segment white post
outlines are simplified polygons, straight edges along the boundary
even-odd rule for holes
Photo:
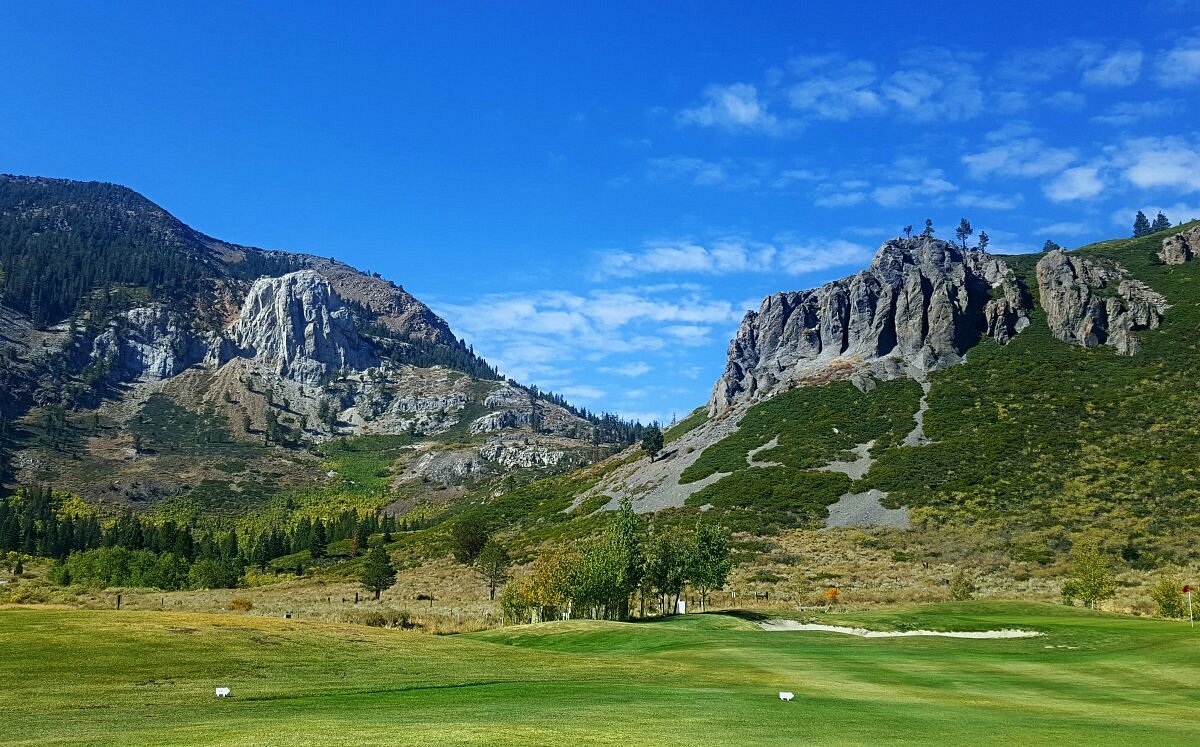
[[[1190,624],[1193,629],[1194,627],[1194,621],[1192,601],[1192,592],[1189,584],[1187,594],[1188,600],[1189,618]]]

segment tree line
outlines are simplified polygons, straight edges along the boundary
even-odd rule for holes
[[[508,582],[500,600],[506,619],[512,622],[535,622],[564,617],[625,620],[637,613],[671,614],[676,608],[681,595],[688,586],[699,595],[703,608],[711,592],[724,586],[733,567],[729,535],[721,526],[702,519],[692,528],[663,524],[651,528],[626,498],[601,535],[583,544],[581,549],[563,549],[546,552],[536,558],[529,572]],[[495,540],[475,531],[452,531],[457,559],[477,566],[477,570],[493,586],[507,578],[508,556]],[[463,539],[471,539],[474,556],[464,550]]]
[[[382,533],[384,542],[391,542],[391,534],[417,528],[390,515],[361,515],[350,509],[329,520],[302,518],[294,526],[282,528],[275,526],[255,533],[201,529],[171,521],[153,522],[127,512],[105,525],[95,515],[77,515],[63,509],[63,497],[48,486],[19,487],[15,495],[0,498],[0,553],[11,551],[57,560],[52,580],[102,588],[108,586],[149,586],[166,589],[230,587],[239,583],[247,566],[265,570],[273,560],[306,551],[314,561],[329,556],[328,544],[349,539],[351,556],[366,552],[371,535]],[[295,570],[304,571],[302,559]]]

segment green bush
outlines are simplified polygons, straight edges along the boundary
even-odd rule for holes
[[[1182,582],[1178,577],[1167,575],[1159,578],[1151,589],[1151,596],[1157,607],[1158,616],[1169,618],[1181,618],[1187,615],[1187,607],[1184,595],[1182,591]]]

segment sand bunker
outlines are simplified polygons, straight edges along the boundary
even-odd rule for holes
[[[976,631],[943,631],[921,630],[899,631],[875,631],[859,628],[809,623],[802,623],[792,620],[775,619],[759,623],[763,630],[773,632],[796,631],[818,631],[839,633],[866,638],[882,638],[924,636],[931,636],[970,639],[1003,639],[1036,637],[1043,634],[1035,631],[1014,630]]]

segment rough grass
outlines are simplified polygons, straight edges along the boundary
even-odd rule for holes
[[[681,474],[681,483],[691,483],[718,472],[734,472],[751,468],[746,459],[748,452],[779,438],[778,446],[756,453],[757,462],[775,462],[798,469],[812,469],[844,454],[857,445],[874,440],[877,448],[884,448],[900,442],[913,426],[913,414],[917,410],[921,394],[920,386],[912,380],[896,380],[879,384],[872,392],[862,392],[846,380],[820,386],[796,388],[755,405],[744,415],[737,432],[707,448],[698,460]]]
[[[706,614],[642,624],[569,622],[440,639],[402,631],[241,616],[16,609],[0,610],[6,645],[0,648],[0,721],[5,744],[291,745],[296,744],[759,744],[912,742],[925,744],[1186,743],[1200,737],[1191,682],[1200,660],[1200,645],[1185,624],[1136,620],[1045,605],[969,603],[844,616],[838,620],[885,629],[900,626],[952,629],[1033,628],[1046,635],[1024,640],[860,639],[822,633],[764,633],[747,620]],[[220,701],[212,695],[214,686],[231,686],[234,697]],[[778,690],[795,691],[796,703],[780,703]]]

